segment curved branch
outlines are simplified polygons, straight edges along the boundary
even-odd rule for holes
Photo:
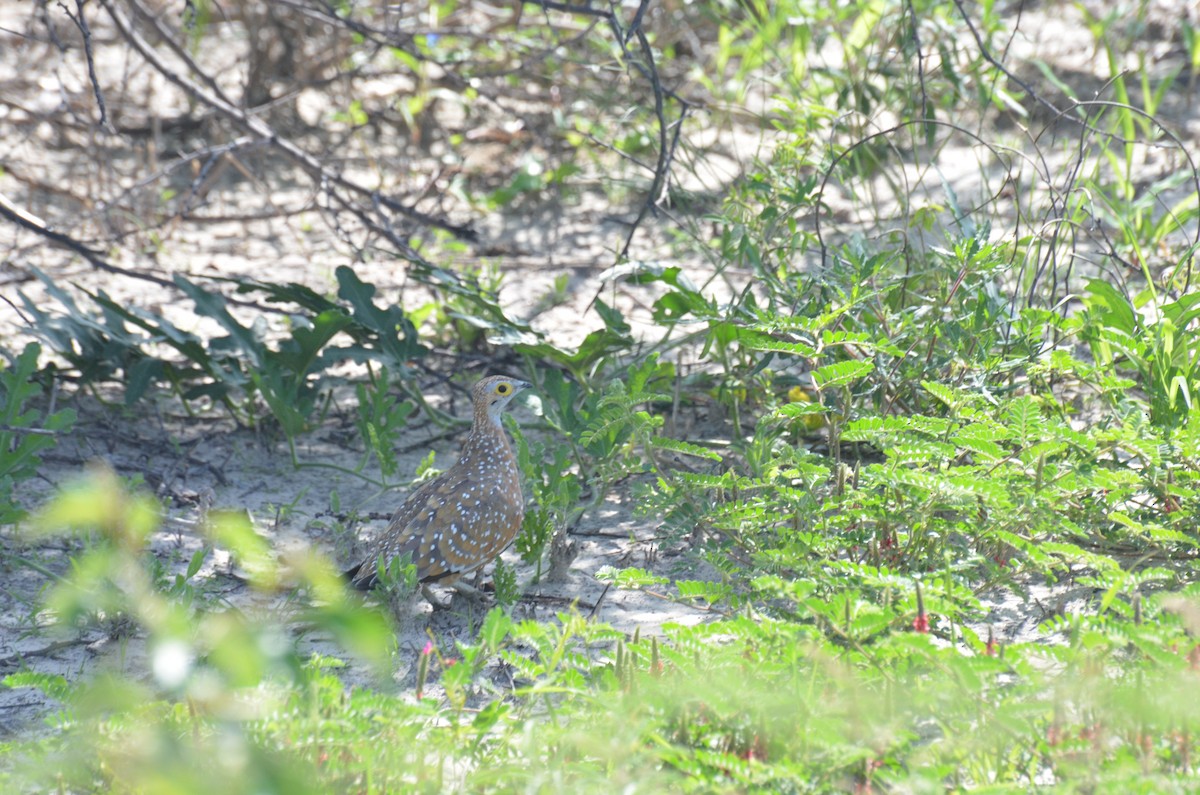
[[[289,139],[280,135],[262,119],[251,115],[171,68],[154,49],[134,28],[130,21],[115,5],[112,0],[99,0],[122,35],[146,61],[167,79],[196,100],[208,106],[243,130],[264,141],[281,153],[320,183],[336,185],[423,225],[444,230],[465,241],[475,242],[478,234],[468,225],[458,225],[426,214],[409,207],[377,190],[366,187],[333,171]]]

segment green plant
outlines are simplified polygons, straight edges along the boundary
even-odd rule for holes
[[[390,391],[389,371],[384,367],[370,374],[370,384],[356,384],[357,408],[356,426],[364,443],[365,451],[358,469],[362,470],[372,456],[377,460],[384,481],[390,480],[397,472],[396,451],[399,431],[406,426],[408,416],[417,408],[411,400],[399,401]]]
[[[499,270],[493,265],[448,277],[463,288],[439,293],[435,299],[413,312],[413,319],[437,343],[465,351],[479,350],[497,330],[503,333],[508,327],[507,319],[496,302],[502,279]],[[497,324],[497,315],[503,319]]]
[[[545,189],[561,185],[570,178],[582,170],[573,163],[564,163],[556,168],[546,169],[543,163],[531,157],[526,157],[511,177],[508,184],[488,194],[485,205],[492,210],[511,206],[517,199],[527,196],[535,198]]]
[[[1088,282],[1084,299],[1087,310],[1080,318],[1078,326],[1083,337],[1089,344],[1098,364],[1104,367],[1130,366],[1135,374],[1135,384],[1149,397],[1149,418],[1156,425],[1177,426],[1187,422],[1194,412],[1194,402],[1200,394],[1200,344],[1196,339],[1195,327],[1200,316],[1200,294],[1190,294],[1172,302],[1160,304],[1152,288],[1138,297],[1143,306],[1137,307],[1105,281],[1094,279]]]
[[[402,616],[405,610],[411,609],[412,597],[419,585],[417,578],[417,569],[408,553],[389,560],[377,560],[378,581],[381,590],[396,616]]]
[[[444,336],[450,331],[449,339],[468,349],[481,346],[485,341],[491,345],[512,344],[518,340],[536,339],[541,337],[527,324],[513,320],[499,304],[497,294],[501,281],[501,273],[494,267],[482,267],[477,270],[462,272],[436,266],[422,260],[410,264],[409,275],[432,290],[438,300],[417,310],[414,317],[435,317],[433,333]]]
[[[540,581],[544,554],[548,545],[556,533],[567,531],[584,509],[580,504],[583,486],[574,473],[569,448],[563,445],[554,445],[552,461],[548,459],[546,445],[538,444],[530,445],[510,415],[506,419],[508,428],[514,439],[519,467],[523,475],[523,481],[531,486],[532,496],[531,504],[527,506],[521,529],[515,541],[515,548],[525,562],[536,566],[534,582]]]
[[[498,558],[496,561],[493,573],[493,581],[495,596],[498,605],[503,608],[509,608],[519,600],[521,593],[515,569],[505,564],[503,560]]]
[[[573,353],[541,340],[536,342],[520,341],[513,346],[516,351],[529,359],[546,361],[566,370],[573,377],[574,387],[569,383],[558,369],[547,368],[544,374],[545,382],[537,384],[539,392],[548,391],[554,398],[549,408],[563,411],[561,422],[570,422],[571,407],[578,396],[571,391],[583,387],[589,394],[596,373],[601,372],[612,362],[614,355],[629,348],[632,343],[629,324],[620,313],[598,299],[595,304],[597,312],[604,324],[604,328],[588,334]]]
[[[363,283],[349,267],[337,268],[339,303],[299,285],[273,285],[243,280],[236,282],[239,293],[263,292],[269,301],[295,303],[306,313],[291,315],[285,336],[270,335],[262,319],[248,325],[236,318],[227,298],[178,276],[174,284],[194,302],[196,314],[215,321],[226,334],[207,341],[180,329],[159,315],[115,301],[104,292],[85,293],[100,309],[99,313],[86,311],[40,272],[36,273],[65,311],[58,316],[38,308],[28,297],[23,299],[41,334],[78,369],[85,383],[124,374],[126,403],[136,402],[155,381],[166,380],[186,403],[204,398],[223,404],[238,421],[253,424],[259,415],[255,402],[260,399],[288,441],[295,462],[295,436],[311,427],[314,417],[327,403],[329,385],[321,379],[325,369],[346,359],[365,362],[379,360],[401,372],[425,351],[411,322],[398,306],[380,307],[375,303],[375,286]],[[171,361],[154,352],[164,345],[181,358]],[[343,334],[353,343],[341,347],[330,343]]]
[[[160,508],[147,493],[128,490],[110,471],[99,469],[64,490],[33,519],[34,534],[41,538],[65,532],[87,536],[91,541],[62,582],[50,590],[44,606],[57,631],[68,634],[97,621],[112,622],[120,617],[145,641],[152,676],[146,681],[125,678],[116,670],[101,672],[92,679],[68,684],[63,678],[19,673],[4,680],[7,687],[39,687],[65,702],[60,739],[65,754],[55,773],[72,786],[104,786],[104,781],[158,792],[166,774],[178,792],[201,792],[215,784],[228,792],[258,791],[264,786],[277,791],[315,792],[311,777],[285,762],[285,756],[256,742],[238,701],[252,702],[272,688],[304,688],[311,675],[277,621],[251,619],[237,610],[210,611],[195,600],[181,598],[178,583],[163,589],[146,544],[160,522]],[[322,559],[302,557],[290,561],[290,576],[297,576],[311,595],[313,606],[303,611],[307,624],[331,634],[382,671],[390,659],[393,634],[382,618],[349,600],[338,574]],[[211,545],[229,549],[255,588],[268,593],[280,585],[284,572],[243,513],[211,514],[205,531]],[[213,765],[221,745],[240,750],[230,765]],[[183,579],[195,577],[209,546],[194,557]],[[191,722],[198,733],[176,732]]]
[[[34,476],[41,461],[39,453],[56,445],[56,435],[71,430],[76,416],[73,409],[65,409],[43,415],[29,404],[42,396],[42,390],[36,381],[37,366],[41,350],[39,345],[31,343],[18,355],[11,359],[8,366],[0,370],[0,526],[16,523],[25,516],[25,510],[14,501],[14,491],[22,481]]]

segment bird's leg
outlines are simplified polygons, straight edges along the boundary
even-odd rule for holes
[[[487,602],[487,595],[478,589],[460,579],[449,586],[459,595],[476,605],[481,605]],[[446,610],[452,606],[453,597],[443,601],[435,596],[429,584],[422,584],[421,593],[435,610]]]
[[[433,594],[432,590],[428,584],[422,584],[420,588],[422,594],[426,600],[430,603],[434,610],[446,610],[450,608],[451,604],[451,600],[442,601]]]
[[[460,580],[452,586],[458,594],[476,604],[482,604],[487,601],[487,596],[479,589],[465,582]]]

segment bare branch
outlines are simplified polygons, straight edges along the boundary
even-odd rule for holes
[[[67,235],[50,229],[39,219],[16,207],[0,193],[0,215],[15,224],[35,233],[60,246],[68,249],[81,256],[93,266],[103,271],[146,281],[173,289],[175,285],[170,281],[162,278],[113,265],[103,258],[102,254]]]
[[[268,124],[259,117],[249,114],[171,68],[154,49],[133,27],[130,20],[109,0],[98,0],[105,8],[121,33],[146,61],[168,80],[200,102],[210,107],[245,131],[265,141],[273,148],[285,155],[315,180],[339,186],[421,224],[446,231],[463,240],[474,242],[478,236],[469,225],[457,225],[410,208],[393,198],[355,182],[331,170],[288,138],[280,135]]]
[[[77,16],[71,14],[70,10],[60,1],[59,5],[67,16],[76,26],[80,30],[83,42],[89,78],[98,107],[100,116],[98,122],[102,129],[111,134],[115,134],[115,130],[108,119],[106,105],[96,72],[91,32],[84,11],[84,0],[76,0]]]

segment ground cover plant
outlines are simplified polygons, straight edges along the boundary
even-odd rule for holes
[[[511,12],[458,3],[394,10],[320,3],[188,5],[186,13],[102,0],[98,6],[36,7],[28,29],[76,38],[90,130],[156,143],[97,183],[109,199],[78,226],[47,224],[0,195],[7,222],[87,264],[69,280],[32,265],[29,242],[5,254],[27,277],[7,304],[36,343],[7,348],[0,378],[0,583],[26,636],[49,644],[0,658],[7,692],[44,692],[43,725],[0,735],[0,790],[41,792],[663,792],[1191,791],[1195,789],[1200,665],[1200,299],[1191,273],[1200,239],[1200,175],[1184,133],[1197,66],[1196,25],[1179,4],[1048,4],[1076,23],[1095,71],[1074,70],[1021,44],[1030,24],[1023,4],[923,2],[643,4],[633,9],[534,3]],[[535,421],[509,419],[531,504],[514,550],[495,567],[495,606],[439,619],[416,612],[397,570],[389,593],[365,602],[345,591],[333,561],[363,515],[346,482],[379,494],[440,466],[410,434],[421,421],[450,437],[460,428],[452,397],[487,367],[530,379],[540,400]],[[270,470],[323,472],[323,509],[303,518],[286,490],[270,521],[99,463],[38,491],[38,476],[95,404],[114,417],[180,415],[185,427],[223,428],[275,453]],[[541,208],[594,203],[623,211],[602,274],[580,283],[569,269],[532,289],[531,273],[493,267],[521,246],[481,254],[462,214],[507,212],[536,228]],[[180,229],[235,220],[252,230],[264,216],[305,219],[282,227],[308,257],[330,262],[324,284],[262,272],[167,271],[144,263],[198,244]],[[600,595],[579,589],[581,522],[618,503],[653,537],[582,572]],[[159,158],[163,119],[137,127],[131,95],[148,85],[172,92],[171,152]],[[118,652],[79,671],[54,672],[39,663],[81,638],[101,638]],[[623,594],[671,607],[670,620],[618,626],[602,606]],[[750,134],[757,152],[728,177],[711,177],[730,137]],[[118,276],[167,293],[176,308],[113,295]],[[538,614],[538,584],[558,579],[577,591]],[[68,151],[96,144],[54,115]],[[107,58],[115,50],[138,62],[121,83]],[[280,540],[290,522],[314,540],[298,551]],[[392,262],[404,265],[403,285],[382,287]],[[327,106],[311,124],[314,91]],[[334,243],[315,242],[314,218]]]

